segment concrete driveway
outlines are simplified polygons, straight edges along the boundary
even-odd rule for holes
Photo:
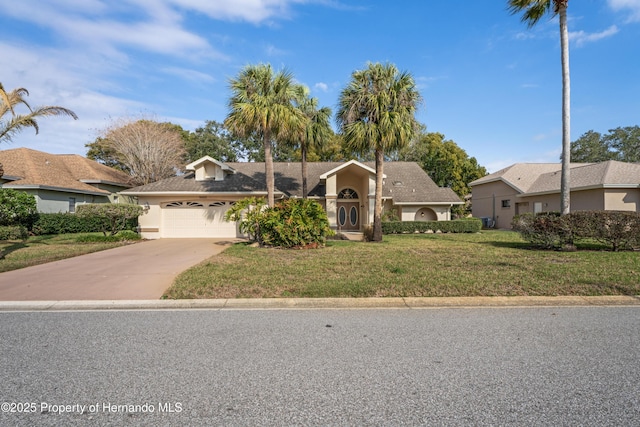
[[[233,243],[230,239],[158,239],[144,242],[8,272],[0,273],[0,301],[20,301],[105,300],[114,300],[159,299],[178,274],[190,267],[220,252]]]

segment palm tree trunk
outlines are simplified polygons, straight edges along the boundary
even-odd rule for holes
[[[265,177],[267,189],[267,203],[269,207],[273,207],[275,203],[274,191],[275,187],[274,168],[273,163],[272,150],[272,146],[269,132],[265,130],[264,134],[264,138],[263,142],[265,155]]]
[[[307,177],[307,153],[306,144],[302,142],[301,147],[301,161],[302,183],[302,190],[303,198],[306,199],[308,191],[307,184],[308,186]]]
[[[567,22],[567,3],[561,0],[558,5],[558,9],[560,25],[561,41],[562,81],[563,90],[562,99],[562,159],[561,186],[561,214],[564,215],[570,213],[570,150],[571,146],[570,135],[570,83],[569,60],[569,46]]]
[[[373,233],[373,237],[372,241],[377,242],[382,242],[382,228],[381,224],[382,204],[383,169],[384,153],[382,149],[375,149],[375,156],[376,180],[375,197],[374,214]]]

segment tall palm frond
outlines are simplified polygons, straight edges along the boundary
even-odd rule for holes
[[[344,135],[345,144],[349,150],[363,154],[374,151],[376,164],[376,180],[373,234],[373,241],[382,241],[381,215],[382,211],[382,184],[384,155],[407,145],[415,134],[419,127],[414,115],[421,98],[412,76],[406,72],[400,72],[393,64],[369,63],[366,69],[353,72],[351,80],[340,96],[336,120]]]
[[[562,79],[562,145],[561,194],[561,214],[568,214],[570,210],[570,158],[571,152],[570,129],[570,82],[569,59],[569,45],[567,16],[568,0],[508,0],[508,8],[512,14],[522,13],[521,20],[531,28],[545,15],[559,16],[561,47]]]
[[[244,137],[256,135],[262,139],[265,153],[265,169],[268,206],[274,206],[275,181],[273,167],[272,145],[275,140],[286,139],[301,132],[305,124],[305,116],[291,104],[296,96],[296,86],[293,82],[293,76],[289,71],[285,70],[275,73],[269,64],[260,64],[244,67],[236,78],[230,80],[229,84],[232,94],[229,101],[229,107],[230,111],[224,123],[227,128],[238,135]]]
[[[32,108],[24,97],[30,94],[25,88],[17,88],[7,93],[0,82],[0,142],[5,141],[11,141],[15,135],[25,128],[30,127],[34,128],[37,135],[39,132],[39,127],[37,119],[41,117],[56,116],[67,115],[77,120],[77,116],[72,110],[58,106],[43,106]],[[30,112],[27,114],[16,114],[16,107],[20,105],[24,105]],[[4,117],[9,115],[9,119]]]

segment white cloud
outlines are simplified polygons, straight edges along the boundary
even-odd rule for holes
[[[628,20],[630,22],[640,22],[640,0],[608,0],[609,6],[615,11],[628,10],[630,14]]]
[[[185,68],[177,67],[164,67],[161,71],[181,78],[187,80],[192,81],[198,83],[211,83],[217,81],[211,75],[194,70]]]
[[[298,3],[305,3],[308,1],[302,0],[193,0],[166,0],[167,4],[172,4],[184,9],[193,10],[203,13],[212,18],[216,19],[238,21],[247,21],[256,24],[275,18],[281,19],[290,16],[290,5]]]
[[[325,93],[327,92],[329,88],[328,84],[327,84],[323,82],[319,82],[314,85],[314,89]]]
[[[598,41],[603,39],[614,35],[620,31],[616,25],[612,25],[607,29],[603,31],[596,33],[587,33],[583,31],[569,32],[569,40],[575,42],[577,46],[583,46],[585,43]]]

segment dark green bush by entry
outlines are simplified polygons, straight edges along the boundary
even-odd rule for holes
[[[453,233],[475,233],[481,231],[482,225],[482,221],[478,218],[465,218],[449,221],[404,221],[382,222],[382,228],[383,234],[398,234],[434,232]]]
[[[609,246],[613,251],[634,249],[640,247],[640,213],[626,211],[578,211],[562,216],[558,213],[528,213],[515,216],[512,222],[513,230],[519,232],[522,238],[536,247],[547,249],[562,249],[568,247],[572,247],[575,243],[589,239],[595,240]]]
[[[325,244],[327,237],[334,233],[330,228],[326,213],[320,204],[315,201],[306,199],[287,199],[280,201],[273,207],[267,207],[263,198],[249,198],[238,201],[225,215],[225,220],[239,222],[239,229],[263,246],[290,248],[307,248]]]
[[[85,233],[98,232],[102,231],[104,220],[98,217],[79,217],[78,215],[69,213],[41,213],[33,228],[32,232],[36,235],[67,234],[68,233]],[[126,230],[135,231],[138,225],[138,218],[133,218],[126,221]]]

